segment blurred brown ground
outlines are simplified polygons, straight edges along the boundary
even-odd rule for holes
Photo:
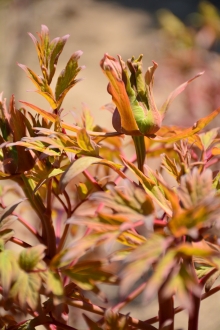
[[[34,89],[32,83],[25,77],[25,73],[17,66],[16,62],[24,64],[40,74],[38,67],[36,54],[34,46],[26,32],[35,33],[40,30],[40,25],[44,24],[49,27],[52,38],[70,33],[70,38],[60,59],[57,71],[59,73],[64,67],[71,54],[80,49],[84,52],[79,64],[87,66],[85,70],[79,76],[87,78],[73,88],[64,102],[65,113],[73,111],[80,115],[82,101],[86,103],[92,111],[96,123],[111,128],[111,114],[104,110],[100,110],[101,106],[112,101],[106,90],[107,81],[99,66],[99,62],[105,52],[115,56],[119,53],[125,60],[133,55],[137,56],[143,52],[145,68],[151,64],[151,59],[159,62],[163,57],[160,46],[163,41],[163,35],[156,28],[154,11],[160,8],[161,4],[166,5],[180,17],[184,19],[191,10],[195,11],[198,1],[126,1],[70,0],[0,0],[0,91],[4,91],[4,96],[8,99],[13,92],[17,100],[23,100],[33,103],[48,110],[48,105],[40,96],[34,93],[29,93],[25,91]],[[202,303],[200,317],[200,330],[220,330],[220,292]],[[132,316],[143,319],[154,316],[157,312],[157,306],[154,302],[147,308],[139,303],[130,306],[122,312],[131,311]],[[174,82],[164,77],[163,90],[156,89],[156,97],[159,104],[164,100],[164,96],[177,86]],[[176,323],[175,328],[187,329],[187,318],[183,311],[176,316]],[[177,115],[176,104],[169,110],[176,119],[176,123],[182,119]],[[175,113],[171,112],[175,109]]]

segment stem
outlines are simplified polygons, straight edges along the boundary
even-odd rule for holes
[[[11,236],[10,241],[18,245],[23,247],[24,248],[28,248],[33,247],[31,245],[15,237],[12,237]]]
[[[192,295],[193,311],[190,311],[189,313],[188,326],[188,330],[198,330],[199,317],[199,313],[201,300],[201,295],[199,296],[195,295],[194,291],[190,294]],[[190,265],[192,273],[194,277],[198,284],[200,284],[199,283],[194,266],[193,260],[191,259]],[[201,290],[202,292],[202,289]]]
[[[209,291],[204,293],[201,297],[201,301],[206,299],[207,298],[211,296],[217,292],[220,291],[220,285],[215,287]],[[153,324],[158,322],[159,321],[159,317],[157,316],[154,317],[146,320],[143,322],[147,322],[149,324]],[[174,309],[174,314],[177,314],[183,311],[185,308],[179,306]]]
[[[38,193],[34,194],[35,185],[34,181],[32,179],[28,178],[23,174],[21,176],[24,186],[23,188],[26,195],[32,206],[38,215],[41,221],[42,225],[42,236],[43,240],[47,247],[47,254],[49,258],[52,258],[56,253],[56,240],[55,233],[51,217],[50,211],[49,209],[49,213],[42,200],[39,194]]]
[[[74,300],[68,299],[67,302],[67,304],[80,309],[86,310],[93,313],[104,316],[106,309],[107,308],[102,307],[79,300]],[[128,324],[138,329],[149,330],[156,330],[156,328],[149,324],[138,319],[128,316]],[[119,313],[120,316],[124,316],[124,315]]]
[[[62,249],[65,243],[67,236],[70,225],[71,224],[66,224],[62,235],[57,249],[57,253],[59,253]],[[87,202],[87,199],[80,201],[74,208],[71,212],[70,210],[70,215],[67,217],[69,217],[75,212],[77,208],[81,206],[86,200]]]
[[[42,242],[42,238],[41,237],[35,228],[26,221],[22,216],[15,212],[12,212],[12,215],[16,216],[18,221],[23,224],[26,228],[27,229],[41,242]],[[2,200],[1,204],[3,208],[6,208],[6,206]]]
[[[145,160],[146,152],[144,136],[132,136],[134,142],[137,158],[138,169],[143,173],[144,173],[144,169],[143,168]]]
[[[124,301],[121,302],[116,305],[111,309],[113,310],[117,310],[117,311],[123,308],[133,300],[143,291],[146,286],[146,283],[142,283],[141,285],[125,298]]]
[[[159,289],[158,293],[159,313],[158,312],[159,318],[159,329],[161,329],[165,326],[166,326],[166,330],[174,330],[174,301],[173,297],[166,298],[163,294],[163,288],[165,284],[164,282],[164,285]],[[169,323],[169,324],[166,323],[170,322]]]
[[[188,330],[198,330],[199,314],[200,307],[201,297],[199,297],[194,294],[192,294],[193,305],[194,307],[192,312],[190,312],[189,317],[188,326]]]

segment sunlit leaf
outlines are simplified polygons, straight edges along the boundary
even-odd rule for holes
[[[169,201],[166,199],[159,186],[156,182],[146,176],[132,163],[124,159],[123,160],[124,162],[127,167],[137,176],[138,180],[142,183],[143,187],[148,195],[171,217],[172,213],[172,212]]]
[[[168,98],[162,106],[160,110],[159,110],[163,117],[164,117],[168,108],[173,101],[180,93],[184,91],[188,84],[189,84],[195,79],[201,76],[204,72],[201,72],[194,77],[184,83],[178,87],[170,94]]]
[[[53,293],[53,295],[60,297],[62,297],[64,292],[62,283],[59,275],[54,272],[50,271],[47,271],[46,276],[46,291],[49,293]]]
[[[76,176],[81,173],[85,170],[90,166],[94,164],[102,164],[108,166],[109,166],[114,170],[118,171],[122,166],[119,164],[114,163],[104,159],[93,157],[89,157],[85,156],[78,159],[70,165],[61,177],[60,182],[60,190],[63,191],[65,187],[70,181],[72,179]]]
[[[99,152],[99,149],[95,142],[93,141],[87,132],[85,128],[83,128],[77,132],[77,142],[80,148],[85,151],[90,153],[90,154],[94,156],[98,156]]]
[[[79,67],[78,65],[78,61],[83,53],[82,51],[77,51],[72,55],[65,68],[61,73],[58,78],[57,83],[55,88],[55,92],[56,100],[58,105],[58,109],[60,107],[64,98],[67,93],[79,80],[76,79],[77,74],[80,72],[83,67]]]
[[[33,270],[37,265],[43,258],[45,254],[45,250],[46,248],[45,246],[41,244],[42,245],[37,245],[33,247],[24,249],[20,254],[19,259],[19,264],[22,269],[28,272],[29,271]]]
[[[9,297],[17,300],[20,306],[23,310],[26,310],[28,306],[29,307],[33,310],[37,310],[36,309],[39,303],[39,290],[41,286],[41,279],[38,273],[27,273],[21,270],[20,269],[19,275],[16,281],[11,288],[9,293]]]
[[[12,250],[6,250],[0,253],[0,281],[3,288],[4,293],[8,293],[9,290],[12,284],[18,277],[20,272],[19,268],[15,254]]]
[[[65,35],[65,36],[59,38],[59,37],[52,40],[50,44],[50,50],[51,48],[50,54],[49,65],[50,71],[48,79],[48,83],[50,83],[51,82],[54,75],[59,57],[69,37],[69,35]]]
[[[107,54],[106,53],[100,63],[102,69],[105,75],[106,75],[110,82],[108,86],[108,91],[112,96],[112,101],[116,104],[117,108],[120,113],[121,123],[121,127],[122,133],[127,133],[135,135],[136,134],[140,135],[138,126],[137,126],[127,93],[125,87],[124,83],[122,80],[122,71],[119,62],[112,57]]]
[[[220,112],[220,108],[215,109],[212,113],[201,119],[196,122],[192,127],[185,129],[182,130],[182,132],[175,135],[171,136],[160,137],[160,131],[157,132],[157,135],[155,139],[154,137],[154,141],[161,142],[171,143],[172,142],[176,142],[182,139],[184,139],[192,136],[196,133],[200,131],[208,125]]]

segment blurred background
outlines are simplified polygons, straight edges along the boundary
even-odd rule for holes
[[[34,103],[48,111],[49,107],[45,100],[41,96],[29,91],[35,88],[16,63],[25,64],[38,74],[40,73],[34,45],[27,33],[30,32],[35,35],[42,23],[49,27],[51,38],[71,34],[58,63],[57,74],[62,70],[72,53],[80,49],[84,52],[79,64],[87,67],[79,74],[84,80],[75,86],[67,96],[63,105],[66,116],[71,113],[75,115],[68,118],[74,122],[74,116],[80,116],[82,103],[88,106],[95,118],[95,122],[102,126],[107,126],[111,131],[111,113],[101,108],[112,100],[106,90],[107,80],[100,68],[99,63],[105,52],[115,57],[120,54],[124,60],[143,53],[144,68],[149,67],[154,59],[159,65],[155,77],[154,93],[158,108],[173,89],[199,72],[205,71],[204,75],[192,83],[175,101],[170,108],[165,123],[171,125],[190,126],[198,119],[220,106],[220,17],[219,13],[220,1],[172,0],[79,0],[0,0],[0,91],[4,91],[4,96],[8,99],[14,93],[19,108],[19,99]],[[218,330],[220,326],[220,293],[202,303],[200,317],[200,330]],[[148,308],[138,303],[133,308],[132,315],[141,319],[145,319],[157,313],[157,307],[154,303]],[[187,319],[183,312],[176,316],[178,329],[187,329]],[[216,119],[212,126],[219,126],[220,120]],[[130,311],[130,306],[123,312]]]

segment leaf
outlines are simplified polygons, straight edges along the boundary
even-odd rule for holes
[[[204,199],[209,198],[211,203],[211,199],[214,198],[215,192],[215,191],[212,186],[212,171],[209,169],[204,170],[200,175],[198,168],[194,167],[192,171],[181,177],[180,185],[177,191],[179,197],[182,203],[184,208],[190,208],[197,205],[203,201]]]
[[[46,246],[41,244],[30,248],[28,248],[24,249],[20,254],[19,259],[19,264],[21,268],[27,272],[32,271],[44,257],[45,253]]]
[[[104,159],[93,157],[86,157],[86,156],[78,159],[70,165],[61,177],[59,186],[62,193],[65,188],[65,187],[70,181],[72,179],[76,176],[81,173],[85,170],[91,165],[96,164],[102,164],[111,167],[113,170],[118,171],[122,166],[113,162]]]
[[[198,237],[198,230],[206,226],[207,225],[209,225],[208,221],[211,217],[213,211],[215,210],[210,209],[211,205],[209,203],[203,205],[203,204],[196,206],[193,207],[175,216],[168,222],[168,226],[172,233],[175,237],[180,237],[187,234],[188,235],[194,238]],[[216,211],[217,213],[217,205],[215,205]]]
[[[107,189],[109,190],[109,193],[103,192],[96,192],[89,196],[89,200],[95,201],[99,204],[100,202],[104,203],[105,207],[109,208],[110,210],[114,210],[114,214],[118,213],[122,215],[124,213],[127,218],[129,213],[129,219],[132,221],[137,215],[140,219],[142,214],[148,216],[154,212],[154,206],[152,201],[150,197],[139,187],[132,183],[128,180],[124,180],[124,185],[122,189],[116,186],[107,185]]]
[[[19,275],[16,281],[13,285],[9,293],[9,298],[13,298],[13,299],[18,301],[18,303],[21,308],[21,309],[26,310],[28,306],[29,307],[34,311],[37,307],[39,303],[39,292],[41,285],[41,279],[38,273],[27,273],[22,270],[20,270]]]
[[[46,289],[47,293],[51,293],[56,296],[61,297],[63,296],[64,292],[62,283],[59,275],[54,272],[48,270],[46,274],[46,282],[45,280]]]
[[[78,65],[78,61],[81,56],[84,53],[81,51],[77,51],[72,55],[65,68],[61,73],[58,78],[57,83],[55,89],[55,95],[58,107],[58,109],[61,105],[65,96],[70,89],[79,81],[75,79],[77,75],[81,70],[84,67],[79,67]]]
[[[116,279],[111,273],[106,271],[102,269],[102,262],[100,261],[90,261],[86,260],[86,261],[77,262],[72,268],[66,268],[61,272],[71,278],[72,281],[82,289],[85,290],[92,290],[96,287],[95,283],[107,283],[112,284],[116,282]]]
[[[166,240],[161,236],[157,234],[151,234],[147,241],[135,248],[135,250],[129,254],[124,260],[125,264],[120,274],[121,282],[120,286],[120,290],[122,294],[127,294],[129,289],[145,274],[150,270],[152,266],[160,257],[170,243],[170,241]]]
[[[181,133],[177,133],[177,134],[173,136],[163,137],[160,136],[160,130],[155,134],[158,135],[154,139],[155,142],[165,142],[167,143],[176,142],[182,139],[184,139],[192,136],[203,129],[204,128],[220,113],[220,107],[219,107],[210,114],[207,116],[197,121],[192,127],[185,129],[183,129]]]
[[[194,77],[184,83],[175,89],[169,96],[165,102],[162,106],[160,110],[159,110],[163,117],[163,119],[165,115],[168,108],[173,101],[178,95],[184,91],[188,84],[192,82],[194,80],[202,75],[203,75],[204,72],[201,72]]]
[[[38,89],[37,88],[36,92],[44,97],[49,103],[52,108],[55,109],[57,108],[57,103],[55,99],[51,88],[48,84],[46,80],[42,77],[37,76],[33,71],[24,65],[21,64],[17,64],[27,73],[27,75]]]
[[[0,253],[0,281],[3,288],[3,293],[7,294],[13,282],[16,281],[20,273],[19,267],[17,261],[17,259],[13,251],[9,250],[6,250]]]
[[[220,274],[220,270],[216,270],[216,271],[213,275],[209,277],[205,285],[205,292],[211,291],[210,290],[217,279],[219,278]]]
[[[87,325],[88,325],[90,330],[102,330],[102,328],[97,325],[97,322],[92,321],[87,315],[83,313],[84,314],[82,314],[85,320]]]
[[[134,116],[126,90],[124,83],[121,76],[122,72],[119,62],[115,59],[107,54],[106,53],[100,63],[100,65],[105,75],[106,75],[110,82],[108,86],[108,91],[112,96],[113,101],[116,105],[117,109],[120,114],[121,124],[121,133],[127,133],[133,135],[140,135],[139,129],[135,120]]]
[[[48,83],[50,84],[54,75],[59,57],[62,52],[67,40],[68,40],[69,36],[68,34],[64,36],[59,38],[59,37],[52,40],[50,44],[50,49],[51,49],[50,53],[49,64],[50,71],[48,79]]]
[[[17,327],[15,328],[18,330],[34,330],[36,329],[35,326],[32,325],[33,321],[34,320],[30,320],[26,321],[27,322],[21,324]]]
[[[98,156],[99,152],[99,149],[95,142],[93,141],[87,132],[85,128],[81,128],[77,133],[77,142],[79,146],[82,150],[90,153],[92,157],[93,156]]]
[[[26,199],[23,199],[16,201],[16,203],[11,204],[4,209],[0,214],[0,224],[1,224],[3,220],[13,213],[13,212],[19,204],[25,200]]]
[[[34,110],[44,118],[52,122],[53,123],[55,123],[60,120],[59,119],[58,115],[56,115],[52,113],[50,113],[38,107],[33,104],[23,101],[20,100],[21,103],[33,109]],[[88,133],[92,136],[105,138],[110,137],[121,135],[121,133],[115,132],[98,132],[88,131],[87,129],[87,133]],[[60,124],[61,127],[68,130],[76,133],[81,130],[81,127],[74,125],[70,125],[61,121]]]
[[[219,128],[216,128],[212,129],[207,132],[200,134],[199,137],[201,141],[205,151],[206,150],[207,150],[214,141],[218,134]]]
[[[123,161],[128,168],[137,176],[138,180],[142,183],[143,187],[148,195],[170,216],[172,216],[172,212],[171,208],[170,203],[165,197],[165,194],[162,193],[158,183],[157,183],[143,174],[135,165],[128,161],[123,158]]]
[[[171,175],[179,182],[180,174],[181,174],[181,170],[180,169],[179,170],[175,161],[175,159],[171,159],[168,155],[164,154],[161,155],[162,161],[161,166]]]
[[[216,147],[213,147],[211,151],[211,152],[213,156],[217,156],[220,155],[220,148]]]

